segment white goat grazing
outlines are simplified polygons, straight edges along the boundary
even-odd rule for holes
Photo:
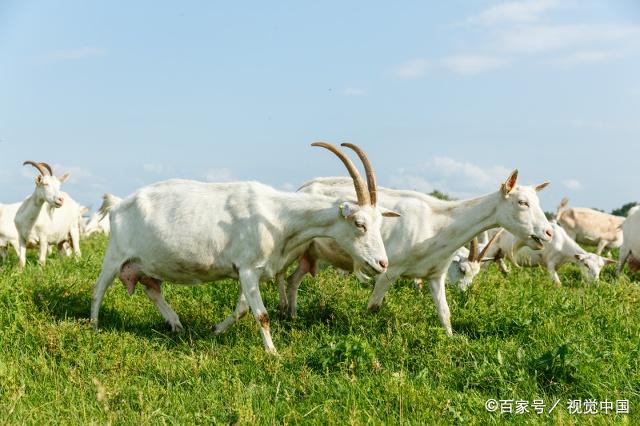
[[[447,271],[447,283],[453,285],[457,285],[462,291],[466,291],[480,271],[482,264],[493,259],[486,257],[486,254],[490,249],[499,235],[495,233],[489,240],[486,231],[480,234],[485,242],[480,244],[479,238],[475,238],[471,241],[469,250],[464,246],[456,250]],[[423,280],[417,277],[414,281],[416,288],[423,289]]]
[[[558,207],[556,214],[555,221],[567,231],[568,235],[577,242],[581,244],[597,246],[596,252],[599,256],[605,248],[616,248],[621,247],[623,240],[623,234],[621,230],[621,225],[626,218],[609,214],[588,208],[567,208],[568,199],[564,198]]]
[[[617,268],[617,275],[621,272],[625,264],[628,260],[630,271],[636,273],[640,268],[640,212],[638,212],[640,207],[634,206],[625,220],[622,225],[623,239],[623,243],[619,255],[619,260]]]
[[[170,180],[145,187],[109,209],[111,233],[100,276],[94,288],[91,315],[93,323],[97,326],[99,309],[107,288],[118,275],[131,294],[138,282],[143,283],[145,292],[174,331],[182,329],[179,318],[163,297],[160,285],[164,280],[191,285],[226,278],[240,279],[241,288],[235,312],[215,328],[220,334],[246,313],[249,305],[260,327],[265,349],[275,352],[269,329],[269,319],[260,294],[259,281],[271,279],[285,267],[290,252],[316,237],[332,238],[354,257],[358,269],[369,274],[386,273],[388,261],[380,233],[382,217],[398,215],[375,205],[375,181],[372,168],[362,150],[349,144],[363,159],[369,183],[368,187],[349,158],[335,146],[320,141],[312,145],[328,149],[339,157],[350,173],[357,196],[357,203],[320,195],[282,192],[256,182],[225,183],[219,184],[180,180]]]
[[[79,216],[81,212],[80,206],[67,194],[61,191],[60,187],[69,177],[69,172],[59,178],[55,176],[49,164],[26,161],[23,165],[33,165],[41,173],[35,178],[36,187],[32,195],[23,201],[16,213],[14,221],[18,234],[19,248],[18,252],[20,269],[26,265],[26,248],[39,246],[39,264],[45,265],[49,244],[57,245],[62,250],[65,242],[70,241],[71,245],[76,256],[80,256],[79,235]]]
[[[93,214],[86,226],[85,236],[88,236],[97,233],[109,235],[110,228],[108,208],[122,201],[122,199],[111,194],[105,194],[103,197],[103,202],[97,213]]]
[[[380,205],[398,212],[403,216],[394,221],[384,221],[381,230],[390,263],[387,273],[378,276],[374,290],[368,302],[368,308],[373,311],[378,310],[389,287],[401,276],[408,279],[421,278],[428,280],[440,320],[448,335],[452,334],[449,309],[445,291],[445,277],[455,251],[483,231],[500,225],[525,239],[532,247],[542,247],[542,241],[551,240],[552,230],[541,209],[536,192],[546,187],[547,183],[533,187],[516,185],[518,174],[515,170],[497,192],[475,199],[459,201],[444,201],[413,191],[394,190],[379,188],[378,198]],[[295,317],[298,287],[305,273],[315,271],[317,260],[323,260],[342,269],[351,270],[354,264],[349,255],[328,239],[315,239],[300,259],[298,268],[288,280],[288,304],[291,315]],[[302,186],[300,192],[339,196],[348,196],[351,192],[344,179],[330,178],[318,178]]]
[[[512,234],[507,232],[503,233],[496,245],[504,252],[507,258],[517,265],[526,266],[544,266],[548,271],[550,277],[555,284],[559,286],[562,284],[557,271],[560,266],[567,263],[573,263],[578,265],[583,275],[587,281],[593,281],[598,279],[602,268],[606,265],[616,263],[615,261],[586,251],[573,240],[562,227],[553,222],[552,226],[554,230],[552,241],[544,243],[544,249],[535,251],[522,245],[521,241]]]

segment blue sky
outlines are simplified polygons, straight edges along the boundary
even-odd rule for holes
[[[512,168],[520,168],[523,183],[553,182],[541,196],[544,209],[553,210],[562,196],[570,196],[571,204],[611,209],[640,198],[640,4],[635,0],[532,0],[505,2],[485,0],[390,2],[218,2],[0,1],[0,202],[16,202],[32,192],[34,170],[20,166],[27,159],[51,162],[60,174],[68,170],[74,174],[65,188],[76,199],[95,208],[105,190],[123,196],[148,183],[176,176],[211,181],[258,180],[282,189],[294,189],[310,177],[346,174],[340,163],[328,153],[308,145],[315,140],[352,141],[368,150],[382,185],[430,191],[434,187],[462,198],[494,191]]]

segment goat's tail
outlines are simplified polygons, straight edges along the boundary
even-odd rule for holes
[[[110,210],[122,201],[122,199],[112,194],[105,193],[103,197],[103,202],[98,211],[99,215],[100,215],[99,220],[101,220],[108,214]]]

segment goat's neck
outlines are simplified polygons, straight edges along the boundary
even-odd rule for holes
[[[283,255],[301,246],[315,238],[320,237],[331,237],[332,226],[339,220],[339,203],[332,198],[321,196],[306,196],[298,202],[288,205],[283,215],[283,219],[285,220],[282,250]]]
[[[447,202],[433,209],[435,220],[443,225],[434,237],[426,241],[423,249],[425,257],[432,259],[445,259],[451,256],[455,251],[485,230],[498,226],[497,219],[497,210],[502,197],[499,191],[482,197],[461,201]]]
[[[26,229],[31,229],[35,224],[45,204],[45,199],[35,192],[27,198],[23,203],[22,208],[22,213],[24,218],[23,225]]]

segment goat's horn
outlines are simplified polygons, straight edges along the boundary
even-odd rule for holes
[[[478,261],[482,261],[488,251],[498,238],[504,231],[504,229],[500,229],[496,234],[495,233],[491,239],[490,239],[481,252],[478,257]]]
[[[333,145],[325,142],[315,142],[310,145],[325,148],[334,153],[344,164],[353,180],[359,206],[370,205],[371,203],[370,195],[366,189],[365,183],[357,169],[348,157],[339,149]]]
[[[476,257],[478,252],[478,241],[476,237],[475,237],[471,240],[470,244],[470,247],[468,259],[471,262],[476,261]]]
[[[41,174],[41,175],[45,176],[47,175],[47,171],[42,164],[38,163],[34,161],[28,160],[23,163],[23,167],[25,165],[31,165],[37,169],[38,169]]]
[[[51,176],[53,176],[53,172],[52,167],[48,164],[44,162],[40,162],[40,164],[44,166],[49,172]]]
[[[353,144],[349,143],[342,143],[341,146],[347,147],[355,151],[359,157],[364,166],[367,180],[367,184],[371,202],[372,206],[377,204],[377,186],[375,174],[372,166],[370,162],[366,153],[359,147]]]

